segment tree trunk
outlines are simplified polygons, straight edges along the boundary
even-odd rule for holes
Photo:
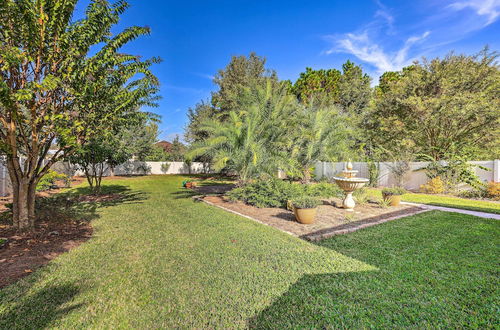
[[[12,182],[13,188],[13,225],[19,230],[24,231],[28,231],[34,229],[35,211],[34,205],[35,201],[35,186],[29,184],[28,180],[23,179],[18,182]]]
[[[27,203],[28,211],[28,217],[32,228],[34,227],[35,221],[35,212],[36,192],[36,188],[38,181],[39,180],[34,180],[29,184],[28,189]]]
[[[311,176],[310,173],[310,169],[309,167],[305,167],[303,170],[303,176],[302,183],[306,184],[310,183]]]

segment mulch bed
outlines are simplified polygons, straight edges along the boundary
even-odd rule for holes
[[[47,221],[43,222],[38,222],[34,232],[21,234],[16,232],[16,230],[10,226],[4,225],[0,225],[0,238],[7,239],[7,244],[0,248],[0,288],[4,287],[29,274],[38,268],[46,264],[59,255],[79,245],[90,238],[92,234],[92,228],[87,222],[72,222],[68,221],[60,223],[52,221]]]
[[[5,224],[0,224],[0,288],[4,287],[31,273],[59,255],[76,247],[90,238],[92,234],[92,228],[88,222],[74,221],[59,221],[52,219],[41,221],[37,219],[35,230],[29,233],[18,233],[15,228]],[[80,196],[78,202],[94,202],[104,200],[112,200],[120,197],[113,194],[98,196]],[[41,192],[37,192],[37,198],[49,197],[58,193],[65,189],[62,182],[57,182],[60,187]],[[0,199],[0,213],[8,211],[6,204],[12,202],[12,197],[8,196]],[[82,177],[74,177],[72,180],[72,185],[77,185],[86,179]],[[1,243],[6,239],[6,243]]]
[[[343,234],[402,217],[426,211],[422,208],[410,205],[401,205],[397,207],[381,208],[376,204],[368,203],[361,205],[357,205],[354,212],[349,212],[335,205],[341,205],[341,200],[337,199],[324,200],[324,204],[318,207],[316,218],[314,224],[301,224],[296,221],[293,212],[280,208],[259,208],[240,202],[232,202],[228,201],[221,196],[204,196],[203,200],[218,207],[244,215],[264,224],[277,228],[292,235],[296,236],[309,240],[318,240],[340,234]]]

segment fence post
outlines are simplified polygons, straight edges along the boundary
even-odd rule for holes
[[[500,161],[499,159],[495,159],[494,161],[493,168],[493,181],[496,182],[500,182]]]

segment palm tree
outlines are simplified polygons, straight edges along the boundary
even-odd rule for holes
[[[312,106],[310,107],[302,107],[297,114],[296,122],[293,133],[290,137],[291,145],[290,151],[293,164],[298,172],[301,174],[303,183],[309,183],[311,176],[310,170],[316,161],[323,160],[330,160],[344,151],[349,143],[349,131],[347,122],[335,106]]]
[[[251,179],[266,175],[273,175],[285,163],[286,137],[288,131],[285,120],[295,112],[297,103],[294,97],[288,94],[284,86],[275,87],[268,81],[265,86],[256,85],[246,89],[242,101],[242,109],[231,110],[224,122],[217,119],[208,119],[202,123],[202,129],[210,134],[207,139],[193,144],[188,156],[193,157],[204,155],[209,155],[212,159],[215,170],[227,169],[236,173],[241,185]]]

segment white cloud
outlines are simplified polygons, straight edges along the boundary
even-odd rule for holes
[[[207,79],[212,81],[214,79],[214,75],[207,74],[203,73],[194,72],[193,74],[200,77]]]
[[[428,7],[429,14],[420,17],[419,21],[411,24],[403,22],[397,26],[396,17],[392,15],[392,9],[387,7],[379,0],[374,0],[377,6],[373,19],[356,30],[349,33],[324,36],[331,45],[323,54],[342,53],[352,54],[360,60],[373,66],[379,74],[385,71],[396,71],[410,64],[415,59],[432,52],[439,48],[462,39],[494,22],[500,18],[500,0],[454,0],[450,5],[434,4]]]
[[[486,25],[488,25],[496,21],[500,14],[500,0],[468,0],[464,1],[458,1],[451,4],[447,7],[459,11],[464,9],[469,8],[475,11],[477,15],[482,16],[486,16],[487,20]]]
[[[379,73],[387,71],[395,71],[399,70],[403,67],[410,64],[415,58],[408,58],[408,52],[413,45],[429,37],[430,31],[425,32],[419,36],[413,36],[407,39],[404,44],[399,50],[391,52],[386,51],[369,37],[369,31],[366,30],[359,34],[350,33],[340,36],[327,36],[333,43],[333,47],[325,53],[329,54],[339,52],[350,53],[363,61],[376,67]]]
[[[388,31],[391,35],[393,32],[393,24],[395,20],[394,16],[390,13],[390,11],[381,1],[377,0],[375,1],[379,9],[375,12],[374,16],[376,19],[379,18],[383,20],[387,25],[388,27]]]

